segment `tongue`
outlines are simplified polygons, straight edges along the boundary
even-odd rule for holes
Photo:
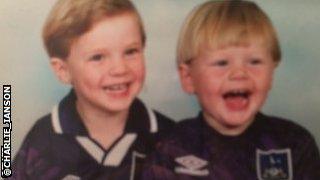
[[[235,97],[231,97],[225,98],[226,106],[231,110],[235,111],[244,110],[249,104],[249,99],[241,96],[233,96]]]

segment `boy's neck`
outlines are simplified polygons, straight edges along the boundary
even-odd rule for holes
[[[125,127],[127,118],[128,116],[129,110],[125,110],[120,112],[114,113],[107,112],[97,109],[94,108],[90,106],[90,107],[84,105],[78,101],[76,101],[76,107],[83,122],[91,138],[95,139],[101,145],[106,149],[108,149],[116,139],[122,135]]]
[[[252,123],[254,119],[255,118],[251,118],[251,120],[244,124],[240,126],[230,126],[228,127],[223,125],[219,123],[209,115],[203,112],[204,119],[208,124],[208,125],[222,135],[227,136],[238,136],[242,134]]]

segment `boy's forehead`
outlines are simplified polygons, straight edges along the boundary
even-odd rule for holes
[[[198,48],[197,49],[196,56],[198,56],[202,54],[206,54],[215,52],[219,50],[223,50],[235,48],[245,49],[250,50],[253,52],[258,50],[271,55],[270,49],[266,42],[260,39],[250,39],[250,40],[235,42],[223,42],[209,43],[207,42],[200,44]]]
[[[139,33],[139,39],[142,39],[143,33],[140,31],[143,31],[140,26],[139,19],[135,13],[128,11],[124,11],[124,12],[116,14],[110,15],[106,15],[100,18],[93,21],[92,22],[90,27],[86,32],[82,34],[73,41],[73,43],[77,42],[80,40],[86,39],[90,39],[90,41],[99,41],[99,39],[92,39],[93,36],[97,34],[111,34],[112,38],[112,34],[119,33],[123,32],[123,28],[120,29],[121,31],[115,27],[125,27],[124,30],[131,31],[135,31]],[[131,36],[127,38],[136,39],[136,37],[135,36]]]
[[[108,48],[112,48],[122,46],[127,46],[135,44],[139,44],[142,43],[140,30],[139,25],[134,16],[130,14],[123,14],[120,16],[110,16],[112,17],[107,16],[99,21],[96,21],[89,30],[74,40],[70,47],[70,51],[75,50],[80,50],[84,53],[101,50]]]
[[[134,13],[128,12],[124,12],[108,15],[106,14],[102,16],[100,16],[96,18],[92,18],[89,22],[89,27],[84,33],[80,35],[80,37],[93,31],[93,29],[97,29],[95,28],[104,22],[108,22],[112,23],[114,20],[119,18],[120,17],[130,17],[130,19],[135,20],[137,19],[135,15]],[[139,23],[138,20],[137,21],[137,23]]]
[[[241,32],[243,33],[237,32],[229,32],[231,33],[215,34],[207,34],[200,38],[200,43],[202,46],[206,46],[208,48],[223,48],[231,46],[249,46],[253,45],[258,46],[264,46],[270,42],[269,38],[263,34],[250,32]]]

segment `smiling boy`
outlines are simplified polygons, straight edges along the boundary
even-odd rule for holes
[[[202,109],[198,116],[182,121],[171,135],[158,146],[156,152],[151,155],[142,176],[147,180],[156,179],[175,179],[188,180],[192,179],[221,180],[271,180],[299,180],[303,179],[314,180],[320,178],[320,163],[319,152],[314,140],[308,131],[296,124],[287,120],[262,114],[260,111],[271,88],[274,72],[281,59],[281,53],[277,37],[274,29],[266,14],[253,2],[237,0],[229,1],[208,1],[195,8],[187,18],[180,33],[177,51],[177,62],[181,83],[185,92],[195,95]]]
[[[211,126],[218,130],[221,134],[228,135],[237,135],[242,133],[252,122],[256,113],[262,105],[271,86],[273,72],[276,65],[269,53],[257,41],[248,45],[231,47],[213,50],[203,50],[198,57],[188,64],[180,64],[180,71],[184,90],[189,93],[195,93],[203,109],[203,116]]]
[[[53,109],[52,113],[40,119],[34,126],[28,134],[14,161],[13,179],[112,179],[131,180],[139,175],[139,170],[145,156],[153,150],[154,144],[162,133],[172,126],[172,122],[163,115],[148,108],[136,97],[142,88],[145,76],[144,54],[145,40],[145,34],[140,16],[131,2],[127,0],[58,0],[48,17],[43,30],[43,37],[45,46],[49,55],[52,68],[61,82],[72,86],[71,92]]]

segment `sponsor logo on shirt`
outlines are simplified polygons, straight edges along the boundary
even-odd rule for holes
[[[258,149],[257,149],[256,153],[257,171],[257,175],[259,180],[268,180],[272,179],[281,180],[291,180],[292,178],[292,166],[291,153],[290,149],[271,150],[265,151]]]
[[[176,173],[185,174],[195,176],[207,176],[209,173],[208,169],[203,169],[208,163],[207,161],[193,155],[186,155],[188,156],[179,157],[175,159],[175,162],[179,164],[181,166],[176,167],[175,170]]]

